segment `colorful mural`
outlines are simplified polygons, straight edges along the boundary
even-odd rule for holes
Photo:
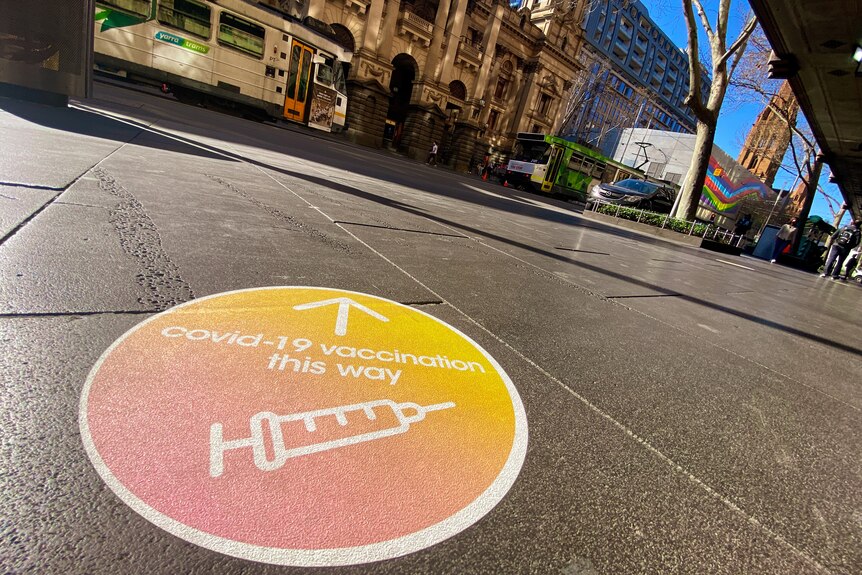
[[[775,191],[754,176],[747,170],[743,168],[721,150],[714,147],[710,159],[703,191],[700,202],[701,206],[724,215],[730,215],[734,214],[740,201],[752,194],[757,194],[763,201],[773,201],[776,196]],[[729,170],[724,166],[730,166]]]

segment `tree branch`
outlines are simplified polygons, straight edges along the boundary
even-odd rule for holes
[[[721,58],[721,62],[725,62],[734,54],[738,54],[731,68],[729,74],[731,75],[738,65],[742,55],[744,53],[746,44],[754,31],[757,25],[756,17],[752,14],[737,38],[734,42]]]
[[[719,2],[717,23],[716,28],[717,32],[716,35],[718,39],[717,52],[721,55],[725,50],[729,16],[730,0],[723,0]]]
[[[702,95],[700,78],[701,72],[701,68],[698,56],[699,52],[698,43],[698,34],[697,25],[694,16],[692,4],[692,0],[683,0],[683,6],[687,29],[688,37],[689,79],[689,92],[685,99],[685,103],[692,109],[696,116],[704,111],[704,107],[702,103]]]
[[[711,25],[700,1],[701,0],[692,0],[688,1],[684,0],[684,6],[687,4],[691,5],[693,3],[696,8],[703,27],[708,37],[711,40],[714,34]]]

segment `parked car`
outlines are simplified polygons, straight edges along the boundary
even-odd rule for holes
[[[670,213],[675,199],[675,192],[672,188],[648,181],[633,179],[627,179],[614,183],[604,183],[593,186],[587,199],[587,206],[591,207],[594,203],[606,203],[631,207],[662,213]]]

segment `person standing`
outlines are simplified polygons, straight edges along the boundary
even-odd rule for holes
[[[831,246],[829,250],[823,272],[820,277],[825,277],[831,274],[834,281],[839,279],[841,270],[848,253],[860,243],[862,220],[856,220],[838,230],[830,236],[831,242]]]
[[[775,263],[780,255],[788,245],[792,242],[797,230],[797,220],[794,216],[788,223],[783,225],[776,236],[771,263]]]
[[[752,221],[751,214],[745,213],[736,223],[734,229],[734,235],[738,235],[743,236],[751,229],[752,225]]]
[[[845,268],[845,273],[843,279],[845,281],[852,279],[854,270],[856,269],[859,259],[860,254],[858,249],[851,251],[850,256],[847,260]]]
[[[426,163],[436,167],[438,147],[436,141],[433,141],[432,146],[427,159]]]

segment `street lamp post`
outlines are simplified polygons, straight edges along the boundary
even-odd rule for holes
[[[781,193],[779,192],[763,225],[762,226],[758,236],[762,235],[762,234],[769,222],[774,212],[778,202],[781,198]],[[796,186],[800,178],[800,175],[797,175],[796,179],[788,192],[788,196]]]

